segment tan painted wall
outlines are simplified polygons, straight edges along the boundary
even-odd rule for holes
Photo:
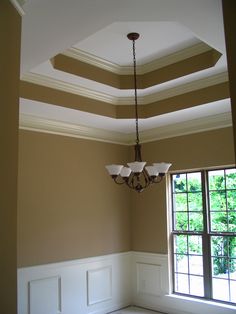
[[[162,161],[171,162],[173,165],[170,170],[178,170],[199,168],[223,165],[230,165],[234,163],[233,136],[232,128],[226,128],[207,132],[173,138],[145,144],[143,146],[143,159],[147,160],[151,163],[157,161]],[[153,186],[148,190],[139,195],[132,193],[132,211],[131,215],[132,227],[132,249],[136,251],[142,251],[160,253],[167,253],[167,221],[166,198],[166,180],[160,184]]]
[[[107,164],[127,161],[129,150],[125,146],[79,139],[21,130],[20,134],[19,147],[19,193],[18,216],[18,245],[19,249],[18,262],[18,267],[61,261],[130,250],[130,197],[129,192],[125,187],[115,185],[106,172],[104,166]]]
[[[235,34],[236,24],[235,16],[236,8],[236,2],[233,0],[222,0],[223,13],[225,33],[225,37],[227,53],[227,58],[230,88],[231,106],[232,110],[233,122],[234,137],[235,155],[236,159],[236,70],[235,72],[236,66],[236,38]]]
[[[1,149],[0,160],[0,192],[0,272],[1,279],[0,292],[0,313],[16,313],[17,295],[16,267],[17,259],[16,221],[17,217],[17,179],[18,125],[19,74],[20,62],[20,52],[21,18],[8,0],[0,0],[0,49],[1,53],[0,64],[0,145]]]
[[[112,253],[132,250],[162,253],[167,253],[167,223],[166,212],[165,182],[146,191],[138,195],[129,191],[126,187],[115,185],[108,176],[104,168],[106,164],[119,162],[123,163],[133,159],[133,147],[124,146],[33,132],[21,130],[20,134],[19,165],[19,212],[18,239],[19,251],[18,262],[20,267]],[[150,162],[165,160],[173,163],[172,170],[188,169],[234,164],[232,127],[219,130],[179,137],[143,144],[143,159]],[[90,179],[93,174],[94,180]]]

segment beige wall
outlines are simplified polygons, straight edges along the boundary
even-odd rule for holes
[[[225,33],[225,37],[227,53],[227,58],[229,78],[230,91],[231,103],[233,122],[234,137],[235,157],[236,155],[236,70],[235,72],[236,66],[236,38],[235,34],[236,24],[235,16],[236,8],[236,4],[235,0],[222,0],[223,12],[224,23]]]
[[[0,271],[1,275],[0,296],[1,303],[0,304],[1,313],[16,313],[17,286],[16,275],[17,242],[16,237],[17,201],[17,174],[18,136],[18,114],[19,82],[20,52],[21,18],[8,0],[0,0],[0,43],[1,47],[0,70],[0,141],[1,148],[0,161],[1,168],[0,169],[0,226]]]
[[[229,165],[234,164],[233,137],[232,127],[208,132],[178,137],[145,144],[143,146],[143,159],[150,162],[161,161],[171,162],[173,165],[170,170],[176,170],[200,168],[223,165]],[[133,193],[132,198],[132,212],[131,216],[132,226],[132,249],[138,251],[142,251],[160,253],[167,253],[167,220],[166,197],[166,180],[160,184],[153,186],[148,190],[139,195]]]
[[[132,250],[163,253],[167,253],[166,183],[154,186],[140,194],[130,191],[124,186],[117,186],[111,181],[104,168],[106,164],[119,162],[123,163],[133,159],[133,147],[124,146],[21,130],[20,134],[19,165],[19,185],[18,240],[19,252],[18,263],[20,267],[112,253]],[[173,163],[172,170],[234,164],[232,127],[214,131],[184,136],[143,144],[143,159],[150,162],[165,160]]]
[[[19,250],[18,263],[19,267],[67,260],[130,250],[130,201],[129,192],[125,187],[115,185],[107,174],[104,166],[107,164],[127,161],[129,150],[124,146],[41,133],[25,131],[21,130],[20,134],[19,147],[19,188],[18,221],[18,246]]]

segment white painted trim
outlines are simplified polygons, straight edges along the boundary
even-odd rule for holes
[[[97,92],[88,88],[87,88],[77,85],[49,77],[45,75],[40,74],[31,72],[28,73],[23,75],[21,80],[24,81],[32,83],[51,88],[59,90],[78,95],[84,97],[94,99],[100,101],[101,101],[112,104],[116,104],[116,98],[107,94],[101,92]]]
[[[166,66],[183,60],[197,55],[203,53],[212,49],[211,47],[202,42],[195,45],[176,52],[172,54],[166,56],[155,60],[145,64],[137,66],[137,74],[143,74],[162,68]],[[107,71],[121,75],[128,75],[133,73],[133,66],[120,66],[104,59],[83,51],[77,48],[73,47],[64,52],[63,55],[70,57],[75,59],[89,64]]]
[[[49,264],[22,268],[18,269],[18,314],[30,314],[30,302],[33,309],[37,309],[37,313],[51,314],[50,305],[58,307],[58,312],[70,314],[80,313],[91,314],[104,314],[118,309],[130,305],[131,301],[130,268],[130,260],[131,252],[126,252],[107,255]],[[32,300],[29,288],[31,282],[41,283],[42,281],[44,288],[49,290],[53,296],[58,295],[58,304],[52,303],[52,299],[48,298],[44,291],[36,288]],[[109,276],[106,274],[100,274],[101,276],[96,276],[90,283],[90,287],[95,294],[91,296],[96,298],[87,304],[89,292],[87,288],[86,274],[90,273],[95,274],[98,270],[108,269]],[[50,278],[58,278],[57,290],[50,285]],[[103,275],[104,275],[106,279],[104,284]],[[99,292],[104,290],[104,298],[102,293]],[[44,302],[39,302],[43,299]]]
[[[202,300],[191,297],[178,296],[171,293],[170,289],[169,270],[169,262],[167,254],[161,254],[142,252],[129,251],[129,252],[106,255],[61,262],[51,264],[26,267],[18,269],[18,314],[29,314],[29,309],[28,305],[30,296],[28,289],[29,283],[35,280],[40,281],[41,279],[54,278],[59,278],[58,287],[60,291],[62,301],[58,300],[59,309],[61,313],[74,314],[79,312],[87,314],[104,314],[131,305],[137,306],[171,314],[197,314],[201,313],[208,314],[234,314],[236,307],[232,305],[228,305],[217,302]],[[105,268],[112,267],[112,299],[107,299],[99,303],[88,305],[86,301],[88,296],[86,277],[86,272]],[[146,265],[147,267],[142,274],[143,286],[140,294],[137,288],[139,272],[136,266],[141,263]],[[152,266],[157,266],[159,275],[156,288],[158,293],[152,293],[153,275],[155,277],[156,268]],[[40,289],[36,292],[36,302],[41,300]],[[102,285],[102,278],[98,278],[98,281],[95,280],[94,290],[97,284]],[[37,303],[40,308],[40,302]],[[37,299],[37,293],[39,294]]]
[[[171,88],[151,94],[146,96],[140,97],[141,101],[138,102],[141,104],[147,104],[177,96],[183,94],[187,93],[204,88],[216,85],[228,81],[228,74],[227,72],[223,72],[218,74],[190,82]]]
[[[10,1],[20,15],[20,16],[24,16],[25,14],[25,12],[22,7],[26,1],[22,0],[21,1],[19,0],[10,0]]]
[[[92,140],[127,145],[134,145],[134,134],[127,134],[84,126],[57,121],[24,114],[20,114],[20,129],[59,135]],[[206,117],[192,120],[180,123],[165,126],[140,132],[141,143],[143,143],[179,136],[202,132],[232,126],[232,121],[231,112]]]
[[[63,91],[70,93],[104,102],[115,105],[134,105],[134,97],[117,97],[113,96],[100,92],[89,89],[81,86],[66,82],[50,77],[36,73],[30,72],[23,75],[22,80],[28,82],[51,88]],[[208,77],[197,80],[158,92],[148,95],[139,97],[139,104],[144,105],[179,95],[203,88],[229,81],[228,80],[228,72],[223,72],[218,74]]]
[[[108,131],[90,127],[68,123],[52,120],[37,117],[23,114],[20,114],[20,129],[22,129],[39,132],[72,137],[86,139],[119,144],[124,144],[128,145],[129,140],[129,136],[122,133],[112,131]]]

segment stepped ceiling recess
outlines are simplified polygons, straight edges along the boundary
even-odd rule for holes
[[[20,94],[20,124],[21,128],[127,144],[133,144],[135,139],[133,74],[131,42],[127,40],[126,35],[131,32],[138,32],[140,37],[136,44],[139,113],[140,121],[140,138],[142,142],[232,125],[231,115],[221,2],[216,0],[147,0],[143,1],[131,0],[122,1],[100,0],[78,0],[56,1],[36,0],[14,1],[22,10],[22,52]]]

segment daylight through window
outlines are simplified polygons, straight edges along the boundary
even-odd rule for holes
[[[195,296],[232,303],[236,303],[236,169],[234,168],[204,171],[180,173],[171,175],[172,197],[172,233],[173,255],[173,272],[174,292],[189,295]]]

